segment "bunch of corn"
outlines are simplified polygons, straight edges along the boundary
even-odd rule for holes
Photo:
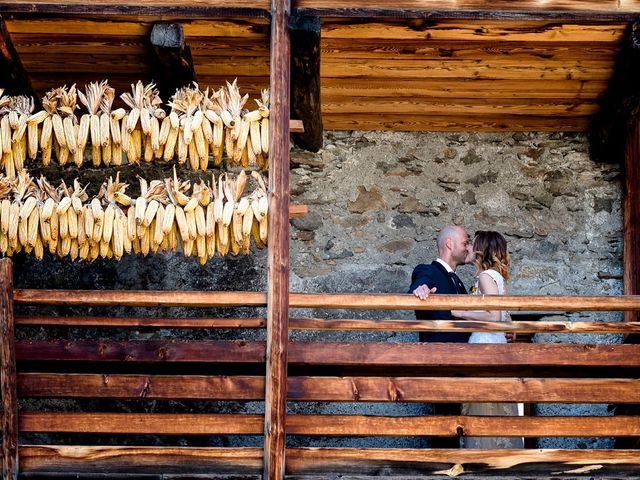
[[[200,106],[205,95],[195,83],[193,87],[185,87],[178,90],[169,103],[172,109],[170,114],[171,130],[178,131],[175,148],[178,156],[178,163],[183,164],[188,160],[192,170],[200,169],[207,170],[209,151],[208,145],[205,141],[202,126],[204,114]],[[165,146],[165,159],[171,158],[171,151],[166,151],[168,146]]]
[[[89,138],[91,142],[91,155],[93,167],[97,167],[103,164],[107,166],[112,163],[117,166],[122,164],[121,132],[120,121],[126,113],[122,108],[110,111],[115,97],[115,90],[109,86],[106,80],[99,83],[93,82],[88,84],[85,89],[85,94],[78,90],[78,97],[89,113],[81,116],[78,132],[77,145],[78,149],[83,153]]]
[[[66,86],[49,91],[42,100],[45,115],[38,113],[44,117],[40,139],[40,146],[42,153],[42,161],[45,166],[50,163],[52,149],[56,154],[59,165],[65,165],[72,154],[75,165],[81,166],[83,162],[84,147],[79,148],[78,142],[79,124],[74,112],[77,107],[77,96],[75,84],[67,90]]]
[[[162,103],[158,91],[153,83],[144,86],[140,80],[135,85],[131,85],[132,93],[125,93],[120,96],[131,110],[122,119],[121,139],[123,149],[127,155],[128,163],[139,163],[143,157],[143,145],[144,147],[144,161],[150,162],[155,158],[162,158],[163,154],[159,139],[160,128],[159,121],[165,119],[166,113],[159,107]]]
[[[33,100],[25,96],[1,96],[4,90],[0,89],[0,155],[6,176],[12,178],[24,168],[24,163],[27,157],[35,159],[37,155],[38,145],[38,126],[44,118],[42,112],[32,116],[34,107]]]

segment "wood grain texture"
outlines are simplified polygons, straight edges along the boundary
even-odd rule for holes
[[[593,367],[605,366],[640,367],[640,345],[624,344],[529,344],[401,343],[317,342],[288,342],[288,364],[314,365],[383,366],[409,365],[414,366],[570,366]],[[16,359],[28,361],[184,362],[226,362],[259,363],[265,361],[265,342],[229,341],[76,341],[54,340],[20,340],[16,342]]]
[[[261,448],[208,448],[186,447],[112,447],[37,445],[21,445],[20,472],[56,471],[61,472],[87,472],[108,471],[112,473],[137,472],[144,472],[168,474],[173,473],[206,473],[210,474],[219,473],[259,473],[262,467],[263,455]]]
[[[637,450],[571,450],[549,449],[521,450],[430,449],[376,449],[338,448],[289,448],[287,452],[287,474],[329,473],[336,474],[346,473],[369,474],[421,474],[438,472],[442,475],[445,471],[458,463],[468,472],[489,472],[500,475],[526,471],[549,477],[551,473],[572,470],[589,465],[599,465],[598,474],[615,475],[625,471],[629,473],[636,472],[639,466]]]
[[[640,394],[640,381],[626,378],[611,379],[515,378],[491,377],[472,378],[438,377],[380,377],[288,376],[288,401],[322,401],[351,402],[355,401],[388,402],[444,402],[507,401],[531,403],[630,403]],[[22,397],[78,398],[165,399],[257,400],[264,398],[264,378],[251,376],[134,375],[63,374],[49,373],[20,373],[17,380],[18,393]]]
[[[16,385],[16,362],[15,339],[15,329],[13,309],[13,279],[12,260],[3,257],[0,261],[0,397],[2,408],[1,417],[2,421],[1,466],[2,478],[6,480],[16,480],[18,473],[18,401]]]

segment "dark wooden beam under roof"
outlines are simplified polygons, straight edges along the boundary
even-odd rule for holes
[[[3,18],[0,15],[0,88],[4,88],[4,95],[24,95],[31,96],[34,100],[35,104],[39,106],[40,100],[33,90],[28,74],[23,65],[12,41]]]
[[[190,85],[197,80],[189,45],[185,42],[184,30],[181,24],[173,22],[158,22],[153,25],[150,36],[150,45],[152,73],[152,77],[158,88],[163,101],[168,102],[178,88]]]
[[[292,16],[289,22],[289,26],[291,46],[291,118],[303,120],[304,133],[294,133],[292,137],[297,146],[315,153],[323,147],[323,124],[321,114],[320,89],[320,35],[321,27],[319,17],[297,16]]]

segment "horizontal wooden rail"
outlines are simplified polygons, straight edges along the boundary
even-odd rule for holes
[[[508,437],[585,437],[640,436],[640,424],[636,417],[620,416],[570,417],[426,416],[396,417],[349,415],[288,415],[286,419],[286,433],[292,435],[325,436],[471,436],[485,437],[498,435]],[[81,433],[179,435],[261,435],[263,431],[263,416],[255,414],[180,414],[44,412],[22,412],[19,417],[20,431],[26,433]]]
[[[607,474],[621,475],[625,470],[630,473],[637,473],[640,462],[637,450],[579,450],[575,449],[487,450],[465,449],[390,449],[326,448],[288,448],[287,453],[287,474],[329,473],[338,474],[344,473],[373,474],[384,471],[385,475],[396,474],[412,474],[423,475],[427,473],[446,474],[449,468],[458,465],[463,466],[463,471],[472,472],[492,471],[494,475],[507,476],[511,471],[546,472],[548,479],[551,473],[559,474],[590,465],[598,466],[589,473],[590,479],[595,472]]]
[[[640,379],[543,378],[457,377],[361,377],[288,376],[288,397],[289,401],[386,402],[491,402],[504,401],[534,403],[635,403],[640,397]],[[17,375],[17,388],[19,397],[144,399],[153,400],[258,400],[264,398],[264,377],[250,376],[140,375],[58,374],[54,373],[22,373]]]
[[[455,332],[492,331],[526,333],[618,333],[623,334],[640,333],[640,322],[582,322],[560,321],[514,321],[509,323],[501,322],[484,322],[461,320],[454,321],[446,320],[414,320],[394,319],[388,320],[352,319],[290,318],[289,328],[293,330],[333,330],[356,331],[437,331]],[[89,316],[67,317],[45,316],[15,316],[15,325],[38,325],[42,326],[105,327],[134,328],[144,327],[185,329],[190,328],[224,329],[229,328],[265,328],[266,318],[169,318],[147,317],[103,317]]]
[[[640,463],[637,450],[563,450],[555,449],[513,450],[434,449],[368,449],[346,448],[287,448],[286,453],[287,461],[286,474],[335,473],[349,472],[360,475],[378,473],[383,469],[386,475],[393,473],[410,474],[442,473],[454,465],[459,464],[467,471],[493,471],[502,475],[508,474],[509,470],[522,471],[560,472],[574,470],[584,466],[596,466],[598,472],[620,475],[625,472],[636,473]],[[259,473],[262,467],[262,448],[219,448],[177,447],[20,445],[20,472],[30,473],[55,471],[62,472],[97,472],[107,470],[111,472],[143,472],[224,473]]]
[[[63,472],[96,472],[105,471],[117,473],[127,472],[178,473],[261,473],[263,461],[263,449],[248,447],[231,448],[163,447],[113,446],[20,445],[20,472],[54,471]]]
[[[424,302],[409,294],[334,294],[290,293],[290,308],[297,308],[408,310],[489,309],[550,311],[621,311],[640,310],[640,296],[507,296],[487,295],[483,296],[433,295]],[[112,306],[216,307],[237,306],[266,306],[266,294],[261,292],[129,291],[105,290],[29,290],[14,290],[14,302],[18,304],[48,304]]]
[[[429,343],[290,342],[289,347],[289,364],[317,365],[386,366],[507,366],[571,366],[592,367],[603,366],[640,367],[640,344],[495,344]],[[21,340],[16,342],[17,360],[44,361],[197,362],[226,362],[259,363],[265,360],[265,342],[225,341],[169,341],[159,340],[137,341],[103,341]]]

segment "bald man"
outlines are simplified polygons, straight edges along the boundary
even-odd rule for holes
[[[467,290],[455,273],[457,267],[466,263],[472,243],[465,229],[455,225],[445,225],[437,236],[438,258],[430,264],[419,264],[413,271],[409,293],[412,293],[422,300],[426,300],[430,293],[447,294],[468,294]],[[471,333],[461,332],[419,332],[420,341],[431,342],[452,342],[467,343]],[[454,320],[451,311],[433,310],[416,310],[416,316],[417,320]]]

